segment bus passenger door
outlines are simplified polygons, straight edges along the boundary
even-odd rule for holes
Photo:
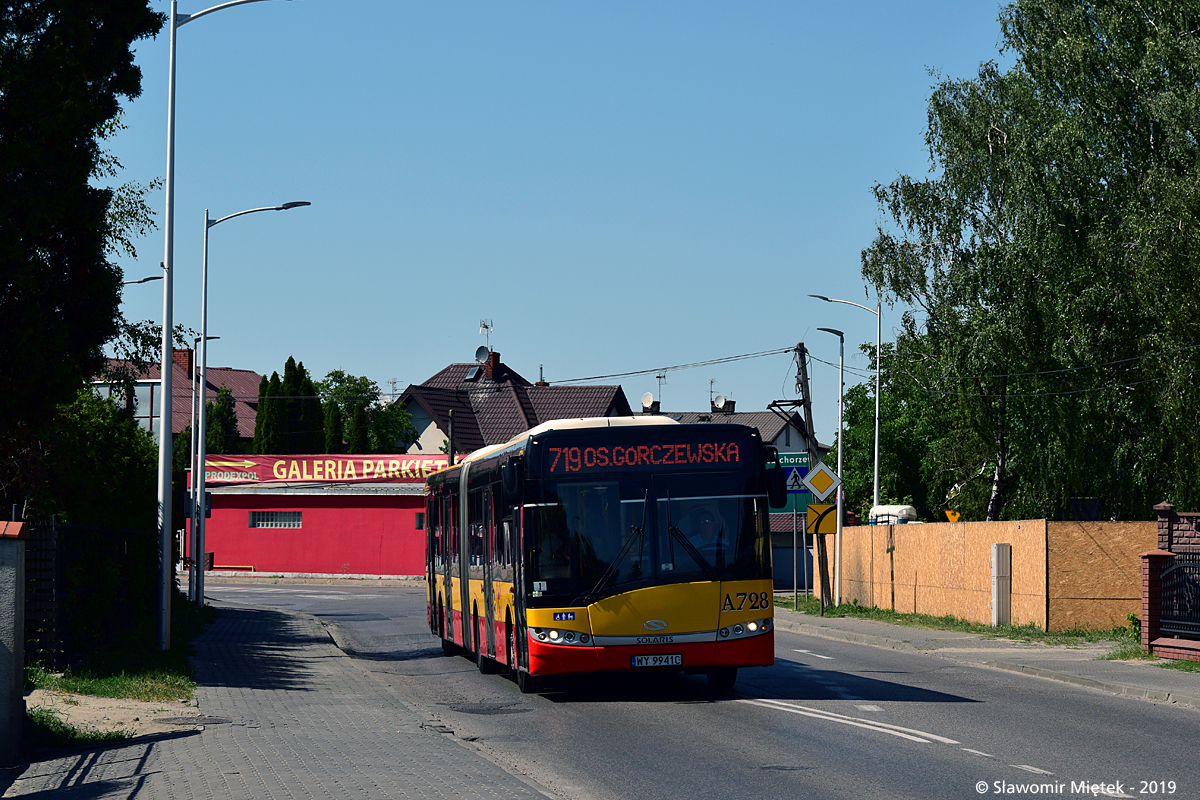
[[[483,536],[484,546],[483,569],[483,593],[484,607],[482,611],[483,616],[481,652],[485,654],[493,654],[497,653],[494,633],[495,609],[493,582],[494,578],[493,564],[496,552],[496,530],[492,502],[492,487],[486,486],[483,490]]]

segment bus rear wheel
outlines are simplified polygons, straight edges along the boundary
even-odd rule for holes
[[[712,667],[707,672],[707,676],[710,688],[713,692],[726,693],[732,691],[736,681],[737,671],[737,667]]]

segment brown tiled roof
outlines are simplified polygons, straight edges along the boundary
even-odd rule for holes
[[[530,386],[525,389],[540,423],[549,420],[581,417],[628,416],[632,413],[622,388],[618,385],[600,385],[596,386]]]
[[[506,365],[501,361],[493,379],[487,379],[480,363],[453,363],[444,368],[421,384],[426,387],[452,389],[463,388],[465,377],[472,368],[480,368],[479,378],[468,383],[476,385],[484,385],[492,383],[511,383],[521,385],[530,385],[527,380]]]
[[[259,385],[262,376],[252,371],[222,367],[207,367],[205,376],[206,380],[205,402],[215,402],[219,389],[223,386],[228,387],[235,400],[235,412],[239,438],[253,438]],[[172,434],[178,434],[191,423],[192,378],[185,369],[177,363],[172,363]],[[139,380],[161,380],[160,364],[154,363],[143,373],[138,375]]]
[[[765,443],[773,442],[783,431],[786,424],[784,420],[772,411],[738,412],[727,413],[717,412],[668,412],[659,413],[684,424],[731,423],[744,425],[757,428]],[[803,430],[803,423],[799,414],[793,412],[791,419],[796,436]],[[822,445],[821,453],[827,452],[828,446]],[[794,441],[801,442],[802,438]]]
[[[446,411],[451,407],[455,408],[455,431],[456,449],[463,452],[506,441],[525,430],[552,419],[620,415],[630,415],[630,408],[621,386],[540,386],[532,384],[498,360],[491,379],[478,363],[451,364],[420,385],[410,385],[398,401],[403,404],[418,403],[442,430],[448,426]],[[471,369],[479,367],[480,371],[474,380],[465,380]]]

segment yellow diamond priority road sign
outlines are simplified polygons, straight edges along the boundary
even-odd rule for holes
[[[817,464],[807,475],[803,480],[804,485],[808,487],[816,498],[823,501],[840,486],[841,480],[823,461]]]

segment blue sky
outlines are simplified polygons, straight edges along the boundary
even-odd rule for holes
[[[875,340],[874,315],[809,299],[812,292],[874,306],[860,275],[860,255],[881,219],[870,186],[929,169],[923,137],[931,67],[948,77],[971,77],[982,61],[999,58],[995,2],[743,3],[416,3],[375,0],[270,0],[227,9],[184,25],[178,31],[174,321],[199,330],[203,218],[294,200],[312,201],[308,208],[238,217],[210,230],[209,296],[210,364],[270,373],[294,355],[317,379],[336,368],[402,389],[454,361],[468,361],[480,344],[479,319],[493,319],[492,346],[524,377],[555,382],[805,345],[816,357],[837,363],[837,340],[816,327],[840,328],[847,333],[848,369],[866,367],[857,345]],[[125,107],[125,130],[107,144],[126,168],[118,180],[149,181],[166,173],[168,35],[137,44],[144,93]],[[660,392],[665,410],[703,410],[711,387],[750,411],[795,394],[791,356],[779,355],[668,373]],[[831,442],[837,422],[837,369],[815,362],[812,377],[818,435]],[[162,283],[125,286],[123,309],[128,318],[162,320]],[[137,258],[120,261],[128,280],[158,273],[164,248],[162,227],[139,241]],[[645,391],[660,391],[653,374],[617,379],[633,406]],[[219,0],[180,0],[180,13],[196,13]],[[161,226],[166,199],[160,190],[148,198]],[[903,309],[884,307],[884,340]]]

